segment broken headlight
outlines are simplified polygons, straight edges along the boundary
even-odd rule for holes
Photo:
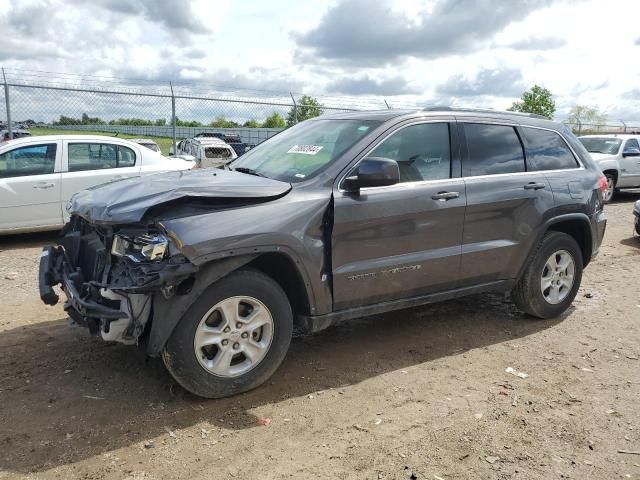
[[[168,238],[161,234],[123,235],[118,233],[114,238],[111,250],[112,255],[122,257],[126,257],[135,262],[155,261],[163,259],[168,249]]]

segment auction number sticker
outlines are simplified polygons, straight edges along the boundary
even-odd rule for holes
[[[293,153],[311,155],[315,155],[324,147],[313,145],[293,145],[286,153]]]

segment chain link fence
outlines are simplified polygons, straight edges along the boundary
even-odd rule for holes
[[[313,96],[216,86],[205,86],[192,83],[162,83],[144,80],[116,79],[111,77],[87,76],[14,69],[2,69],[4,83],[0,90],[0,129],[29,128],[32,134],[79,133],[99,133],[127,138],[152,138],[161,146],[163,153],[168,154],[172,142],[204,132],[230,133],[239,135],[243,143],[254,145],[270,137],[288,126],[320,113],[343,112],[368,109],[403,108],[421,108],[416,102],[402,103],[396,98],[391,105],[382,97],[339,97]],[[619,121],[594,124],[565,123],[577,134],[600,133],[640,133],[640,126]]]
[[[204,87],[186,83],[173,84],[100,77],[69,75],[32,71],[3,69],[3,85],[0,89],[0,128],[15,130],[28,127],[32,134],[79,133],[101,133],[129,138],[134,137],[151,137],[157,141],[166,155],[172,143],[202,132],[230,133],[239,135],[243,142],[253,146],[291,125],[321,113],[344,112],[366,109],[388,108],[383,98],[310,97],[289,93],[278,93],[247,89],[237,90],[226,87]]]

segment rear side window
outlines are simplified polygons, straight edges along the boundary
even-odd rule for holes
[[[132,149],[122,146],[112,144],[94,143],[70,143],[68,146],[68,171],[70,172],[130,167],[134,166],[136,161],[135,154]]]
[[[533,171],[567,169],[577,168],[579,166],[573,154],[570,150],[565,141],[555,132],[526,127],[522,128],[527,155],[527,163],[528,169]]]
[[[462,175],[466,177],[524,172],[525,166],[524,153],[518,136],[513,127],[500,125],[474,124],[464,124],[469,157],[462,162]]]
[[[0,155],[0,178],[6,178],[22,176],[26,176],[50,174],[54,173],[57,145],[53,142],[52,144],[32,145],[14,149]]]

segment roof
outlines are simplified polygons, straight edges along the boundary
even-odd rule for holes
[[[10,141],[4,143],[3,146],[9,143],[16,145],[24,143],[33,143],[35,140],[45,142],[49,141],[70,140],[98,141],[111,142],[115,141],[133,143],[130,140],[118,137],[98,135],[43,135],[41,136],[33,136],[23,137],[16,139],[8,140]]]
[[[609,133],[604,133],[600,134],[596,134],[582,135],[577,138],[592,138],[609,137],[613,137],[623,139],[635,138],[637,139],[640,135],[636,134],[629,134]]]
[[[557,126],[559,122],[554,122],[539,115],[524,113],[482,109],[462,108],[458,108],[439,106],[422,109],[397,109],[366,111],[358,111],[330,114],[326,114],[317,118],[332,119],[351,119],[384,121],[403,116],[408,118],[417,117],[442,116],[444,115],[458,118],[471,117],[482,117],[508,120],[517,123],[525,123],[533,125],[548,125],[552,124]]]
[[[227,143],[223,140],[219,138],[215,137],[194,137],[193,140],[199,143],[204,144],[210,144],[227,145]]]
[[[143,144],[145,143],[149,144],[153,144],[158,145],[156,144],[158,143],[151,139],[139,138],[135,138],[137,139],[124,139],[135,143],[139,143]]]

